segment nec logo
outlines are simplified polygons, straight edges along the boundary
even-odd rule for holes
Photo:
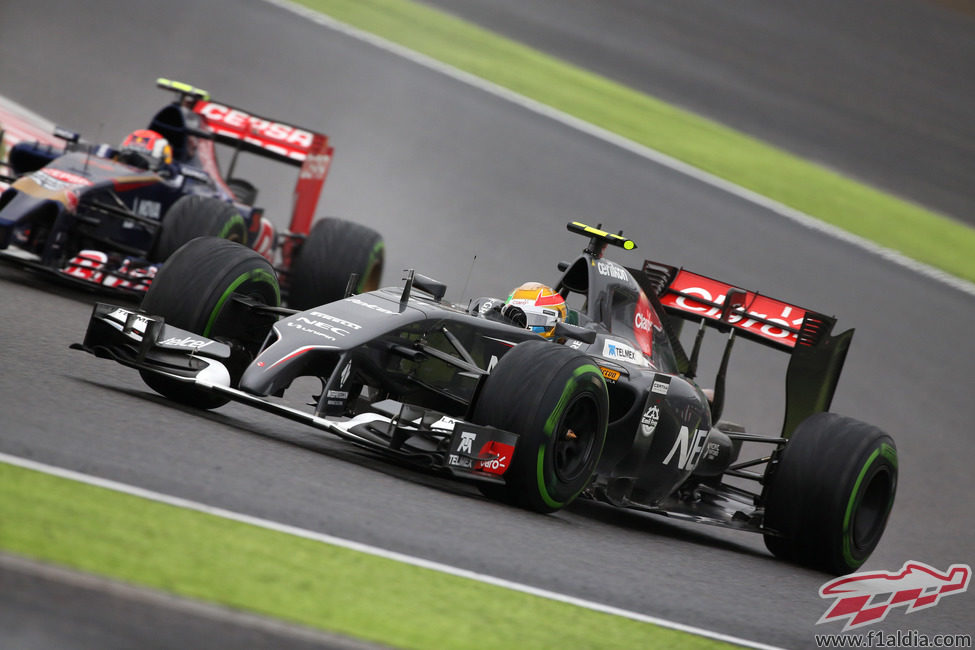
[[[943,596],[959,594],[967,590],[971,576],[971,566],[964,564],[952,564],[945,572],[941,572],[921,562],[907,561],[899,572],[873,571],[863,572],[840,577],[823,584],[818,594],[824,599],[837,599],[816,624],[846,620],[844,631],[883,621],[892,607],[906,606],[905,614],[936,606]]]

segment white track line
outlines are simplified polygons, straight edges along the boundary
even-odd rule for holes
[[[975,297],[975,284],[827,223],[786,205],[706,172],[656,150],[558,110],[420,53],[287,0],[264,0],[270,4],[282,8],[327,28],[334,30],[515,104],[528,110],[721,190],[760,207],[809,229],[819,232],[864,250],[909,270]]]
[[[326,534],[308,530],[240,513],[114,481],[105,479],[11,455],[0,453],[0,462],[173,506],[187,509],[226,519],[331,545],[406,564],[484,583],[591,610],[746,647],[767,650],[780,650],[774,646],[767,645],[602,604],[463,569]]]

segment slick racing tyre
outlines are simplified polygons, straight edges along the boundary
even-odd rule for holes
[[[569,504],[589,483],[607,436],[608,396],[602,373],[586,355],[567,347],[544,341],[528,341],[518,345],[504,355],[487,378],[474,407],[473,422],[517,433],[519,437],[511,464],[504,474],[505,485],[484,484],[480,486],[486,496],[539,512],[553,512]]]
[[[228,307],[232,295],[243,295],[272,306],[280,305],[280,292],[274,271],[269,262],[255,251],[225,239],[207,237],[194,239],[177,250],[164,265],[150,286],[141,306],[149,314],[163,317],[166,323],[229,344],[233,353],[228,364],[232,384],[236,385],[245,367],[257,355],[268,329],[242,322],[239,310],[234,315]],[[141,375],[146,384],[164,396],[188,406],[206,409],[215,408],[228,402],[226,398],[185,383],[142,370]]]
[[[374,290],[379,287],[384,261],[384,243],[379,233],[365,226],[344,220],[332,218],[324,218],[316,222],[296,255],[289,278],[288,306],[294,309],[304,310],[341,299],[345,296],[350,274],[355,273],[360,277],[353,292],[360,293]]]
[[[166,260],[180,247],[196,237],[211,236],[246,244],[247,240],[247,224],[236,208],[231,204],[214,197],[195,195],[189,195],[178,198],[165,214],[152,255],[153,260],[161,262]]]
[[[245,179],[237,178],[231,178],[226,180],[226,184],[233,194],[238,203],[249,206],[255,206],[258,191],[257,187]]]
[[[764,494],[765,512],[765,545],[774,555],[806,566],[840,575],[855,571],[871,554],[883,533],[895,495],[897,479],[897,452],[892,438],[876,427],[853,419],[830,413],[816,413],[800,423],[777,459],[768,467]]]

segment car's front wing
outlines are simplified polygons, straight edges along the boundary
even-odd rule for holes
[[[292,420],[403,461],[437,470],[443,470],[458,478],[503,484],[503,475],[509,466],[517,444],[517,434],[491,427],[478,425],[392,400],[370,403],[370,410],[349,418],[322,417],[271,399],[246,392],[232,386],[229,372],[224,364],[230,357],[230,347],[222,343],[166,324],[162,319],[121,306],[98,303],[93,310],[84,342],[71,347],[176,381],[187,383],[237,402]]]

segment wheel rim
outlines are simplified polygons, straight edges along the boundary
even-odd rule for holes
[[[889,506],[892,483],[892,476],[886,468],[881,468],[870,480],[856,509],[852,525],[852,539],[854,547],[858,549],[873,549],[883,531]]]
[[[598,423],[598,408],[594,400],[588,396],[579,396],[568,407],[565,416],[561,419],[553,447],[553,469],[558,480],[563,483],[570,483],[586,472],[596,442]]]

